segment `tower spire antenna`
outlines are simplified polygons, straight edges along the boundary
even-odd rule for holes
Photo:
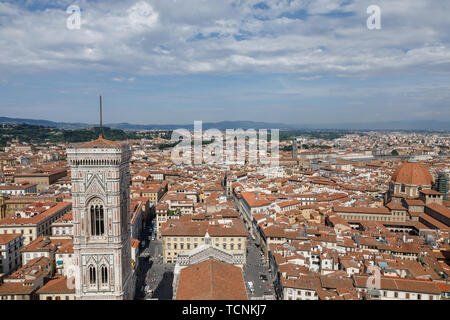
[[[103,137],[103,133],[102,118],[102,96],[100,93],[100,137],[104,138]]]

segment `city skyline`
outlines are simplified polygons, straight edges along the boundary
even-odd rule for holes
[[[198,119],[208,122],[247,120],[293,124],[438,120],[449,121],[450,58],[447,13],[450,4],[422,1],[400,1],[393,3],[386,1],[195,1],[6,1],[0,2],[0,71],[1,116],[55,121],[97,123],[96,96],[101,92],[105,97],[105,123],[166,124],[191,123]],[[374,4],[381,8],[381,30],[369,30],[366,25],[368,6]],[[81,8],[81,25],[79,30],[67,29],[67,7],[75,4]]]

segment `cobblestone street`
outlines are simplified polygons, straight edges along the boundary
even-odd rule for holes
[[[146,240],[146,246],[141,249],[140,262],[140,273],[138,276],[138,282],[136,299],[153,299],[168,300],[172,299],[173,290],[172,286],[173,276],[173,265],[166,264],[162,264],[162,248],[161,241],[156,240],[150,241],[148,240],[151,235],[147,229],[144,236]]]
[[[248,252],[247,255],[247,263],[244,269],[244,279],[247,289],[249,299],[254,298],[260,298],[266,295],[273,295],[274,292],[272,283],[270,283],[269,269],[266,265],[261,252],[260,248],[256,246],[256,242],[252,240],[248,240],[247,245]],[[253,293],[249,290],[248,286],[248,282],[253,282],[254,291]],[[262,275],[266,276],[268,280],[261,280],[260,277]]]

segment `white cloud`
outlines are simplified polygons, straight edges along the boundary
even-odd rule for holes
[[[61,8],[32,11],[13,3],[0,3],[0,68],[4,73],[25,72],[37,72],[41,70],[94,70],[141,75],[197,73],[298,73],[307,78],[324,73],[335,75],[376,74],[421,69],[432,72],[448,72],[450,63],[450,38],[446,32],[450,27],[446,13],[450,7],[450,3],[423,0],[407,1],[378,1],[382,10],[382,30],[371,31],[366,28],[366,8],[372,1],[316,0],[267,0],[268,10],[253,8],[257,0],[192,0],[174,1],[162,0],[146,1],[116,1],[93,2],[79,1],[82,11],[82,26],[80,30],[68,30],[66,26],[67,13]],[[350,17],[324,16],[325,13],[354,12]],[[306,19],[294,19],[301,9],[309,14]]]
[[[113,82],[117,82],[121,83],[126,82],[135,82],[136,78],[134,77],[130,77],[126,78],[128,77],[118,76],[120,77],[114,77],[111,79]]]
[[[130,24],[139,30],[145,30],[143,29],[153,28],[157,23],[159,14],[153,10],[151,5],[144,1],[140,1],[131,7],[127,10],[129,19],[130,19]]]

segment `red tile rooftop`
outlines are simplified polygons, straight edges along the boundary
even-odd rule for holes
[[[73,285],[72,288],[68,288],[68,280],[66,276],[61,276],[63,277],[58,277],[50,279],[45,285],[36,292],[38,294],[71,294],[75,293],[75,288]]]
[[[267,195],[265,194],[260,194],[258,195],[254,192],[241,192],[241,194],[244,199],[250,207],[256,207],[267,206],[271,204],[271,201],[270,201],[266,199]]]
[[[353,213],[357,213],[378,214],[390,214],[390,210],[384,207],[379,208],[365,207],[350,207],[334,206],[332,210],[336,212]]]
[[[22,236],[21,234],[0,234],[0,245],[5,245],[10,242]]]
[[[405,162],[399,166],[395,171],[391,179],[393,182],[411,185],[430,185],[433,183],[433,179],[429,171],[429,168],[423,164],[416,162]]]
[[[83,149],[98,148],[120,148],[122,145],[122,143],[105,139],[101,134],[96,140],[94,140],[87,142],[79,144],[74,145],[75,148]]]
[[[64,209],[72,205],[70,202],[59,202],[54,205],[50,208],[34,216],[27,218],[8,217],[0,220],[0,226],[13,225],[33,225],[38,223],[59,211]],[[37,204],[36,207],[40,207]]]
[[[210,236],[234,236],[245,237],[248,235],[242,220],[232,219],[232,224],[220,224],[216,222],[208,220],[204,221],[190,221],[192,217],[183,216],[177,221],[169,221],[162,224],[161,229],[161,234],[164,236],[197,236],[202,237],[208,232]]]
[[[244,278],[240,267],[235,266],[213,259],[212,259],[187,267],[181,270],[180,274],[179,283],[176,296],[176,300],[248,300],[244,282]]]
[[[425,206],[428,208],[429,208],[447,218],[450,219],[450,209],[444,206],[437,203],[432,203]]]
[[[425,190],[421,190],[420,192],[426,195],[441,195],[441,196],[443,195],[439,192],[435,190],[429,189],[423,189]]]

